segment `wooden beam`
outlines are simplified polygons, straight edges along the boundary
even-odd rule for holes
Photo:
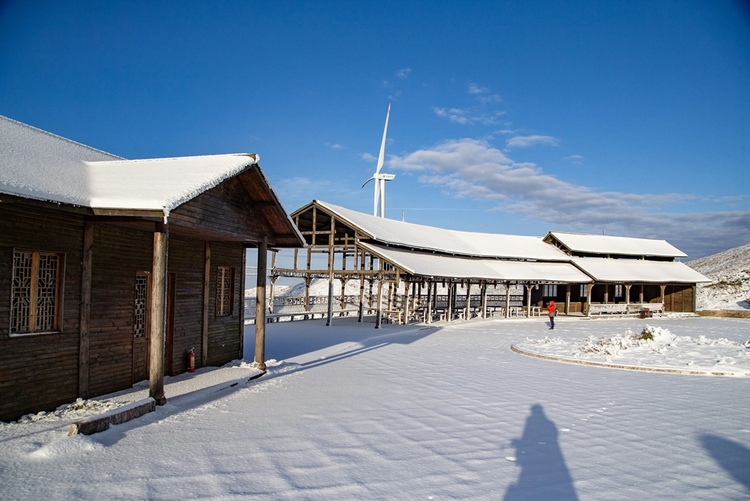
[[[203,302],[202,307],[202,330],[201,363],[203,367],[208,365],[209,332],[208,330],[210,297],[209,295],[211,279],[211,242],[206,240],[204,254],[204,269],[202,297]],[[244,277],[245,270],[243,268],[242,272]],[[243,302],[243,311],[244,309],[244,300]]]
[[[510,318],[510,283],[506,281],[505,286],[506,290],[505,313],[505,318]]]
[[[242,252],[242,260],[240,280],[240,294],[239,327],[239,349],[238,357],[241,361],[244,357],[245,317],[245,300],[246,278],[247,250],[244,246]]]
[[[167,285],[169,226],[162,223],[156,223],[156,228],[154,232],[154,240],[152,264],[151,319],[151,332],[149,378],[149,396],[153,398],[157,405],[164,405],[166,401],[164,390],[164,361],[166,330],[166,291]]]
[[[267,258],[268,245],[266,236],[258,245],[257,268],[256,303],[255,336],[254,365],[261,370],[266,370],[265,357],[265,334],[266,316],[265,312],[266,292]]]
[[[86,221],[84,225],[83,251],[82,260],[81,283],[81,295],[79,325],[79,370],[78,391],[79,397],[86,399],[89,398],[89,354],[91,295],[92,267],[94,232],[94,223],[90,221]]]

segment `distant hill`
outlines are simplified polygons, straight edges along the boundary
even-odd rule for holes
[[[713,280],[712,284],[698,285],[697,298],[697,310],[750,310],[750,244],[735,248],[685,263],[692,268]]]

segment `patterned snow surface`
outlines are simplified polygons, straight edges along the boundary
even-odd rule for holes
[[[548,334],[544,319],[475,321],[431,327],[386,326],[376,331],[371,324],[340,318],[328,329],[319,321],[269,324],[267,334],[268,375],[232,386],[217,384],[178,397],[168,394],[168,404],[143,417],[91,437],[66,435],[67,427],[61,419],[0,425],[0,499],[249,499],[272,500],[325,499],[507,499],[656,500],[747,499],[750,494],[750,378],[689,376],[617,370],[540,360],[510,352],[510,345]],[[680,336],[746,341],[750,322],[736,319],[692,318],[688,319],[648,319],[648,323]],[[628,319],[572,321],[560,318],[555,334],[566,341],[640,331],[645,321]],[[248,342],[254,326],[247,326]]]

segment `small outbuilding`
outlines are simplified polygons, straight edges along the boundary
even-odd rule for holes
[[[0,116],[0,368],[0,420],[11,420],[30,412],[53,409],[64,403],[124,389],[149,378],[151,396],[164,403],[163,376],[186,372],[189,352],[193,351],[197,367],[222,364],[243,356],[245,265],[246,247],[259,247],[259,257],[269,247],[300,247],[305,242],[278,200],[258,164],[258,155],[238,154],[139,160],[126,160]]]

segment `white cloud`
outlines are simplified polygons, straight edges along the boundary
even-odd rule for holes
[[[540,145],[556,146],[560,144],[558,139],[550,136],[536,135],[531,135],[527,136],[515,136],[506,140],[506,144],[507,148],[523,148]]]
[[[411,72],[411,68],[405,68],[398,70],[396,73],[397,77],[403,80],[404,80],[408,79]]]
[[[694,258],[750,242],[750,210],[719,211],[696,213],[662,209],[694,201],[698,197],[681,194],[638,194],[613,191],[599,192],[585,186],[572,184],[545,173],[536,164],[515,162],[504,153],[485,142],[472,139],[448,140],[431,148],[418,150],[402,156],[391,156],[389,162],[390,168],[421,173],[418,181],[443,187],[455,196],[487,200],[496,203],[499,210],[545,222],[551,230],[592,232],[666,239]]]
[[[468,92],[471,94],[481,94],[485,93],[489,91],[489,89],[482,87],[481,87],[474,83],[470,83],[468,87]]]
[[[497,123],[497,117],[501,116],[506,113],[502,111],[498,111],[493,114],[477,113],[473,113],[472,110],[455,108],[443,108],[433,107],[432,109],[437,116],[447,118],[453,122],[466,125],[480,124],[487,125],[491,125]]]
[[[371,154],[369,153],[363,153],[361,156],[362,159],[368,162],[373,162],[377,161],[377,158]]]
[[[582,165],[583,163],[584,157],[581,155],[576,155],[578,154],[574,155],[571,155],[564,158],[567,160],[571,163],[575,165]]]
[[[343,147],[342,145],[337,143],[335,144],[325,143],[328,145],[333,149],[338,149],[336,150],[344,149],[344,145]]]

